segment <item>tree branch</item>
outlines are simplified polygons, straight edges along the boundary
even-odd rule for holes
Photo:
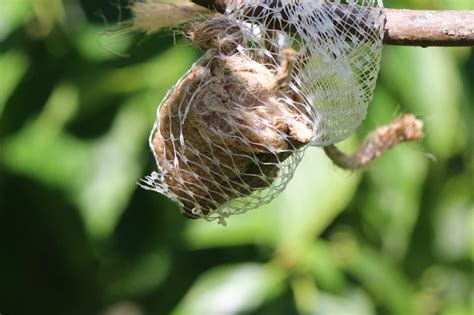
[[[418,46],[426,47],[431,46],[474,46],[474,11],[438,11],[416,10],[385,9],[386,22],[383,42],[387,45]],[[229,0],[191,0],[195,3],[215,11],[223,13]],[[350,15],[343,15],[347,23],[355,23]]]

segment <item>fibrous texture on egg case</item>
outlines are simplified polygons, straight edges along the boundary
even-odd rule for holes
[[[305,112],[295,101],[281,92],[274,72],[263,65],[239,54],[223,57],[210,53],[197,62],[169,94],[159,111],[156,129],[152,142],[154,151],[158,165],[161,170],[163,184],[181,205],[184,212],[191,216],[206,215],[231,200],[250,195],[255,191],[267,188],[273,184],[286,159],[293,153],[311,140],[313,132]]]

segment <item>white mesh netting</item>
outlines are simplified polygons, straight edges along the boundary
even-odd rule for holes
[[[325,1],[321,0],[259,0],[231,0],[225,15],[191,23],[187,36],[192,44],[207,51],[167,94],[158,109],[157,121],[150,137],[150,145],[159,168],[144,180],[143,187],[162,193],[176,201],[187,216],[194,218],[219,219],[222,224],[229,215],[244,212],[268,202],[283,190],[291,178],[308,145],[323,146],[337,142],[352,134],[365,117],[368,103],[372,97],[381,57],[383,30],[382,2],[378,0]]]

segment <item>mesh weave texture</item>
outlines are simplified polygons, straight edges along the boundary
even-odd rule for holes
[[[271,201],[286,187],[305,151],[310,145],[323,146],[337,142],[352,134],[365,117],[368,103],[372,97],[381,57],[383,26],[382,2],[374,0],[324,1],[320,0],[274,1],[233,0],[227,7],[226,15],[193,22],[186,34],[191,43],[206,52],[167,94],[158,109],[156,123],[150,137],[150,146],[157,162],[158,172],[154,172],[143,181],[143,187],[157,191],[176,201],[186,216],[193,218],[218,219],[222,224],[229,215],[241,213]]]

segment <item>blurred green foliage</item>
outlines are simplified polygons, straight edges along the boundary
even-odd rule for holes
[[[189,220],[180,215],[176,206],[164,197],[138,188],[136,182],[156,167],[146,144],[158,104],[166,92],[201,53],[168,32],[150,36],[120,32],[107,33],[128,17],[126,1],[60,0],[0,0],[0,314],[87,314],[128,315],[151,314],[195,315],[246,314],[384,314],[457,315],[472,314],[474,243],[474,154],[474,54],[470,48],[426,48],[386,47],[374,100],[369,107],[369,114],[360,131],[342,144],[344,149],[352,150],[368,131],[387,122],[400,112],[412,111],[424,120],[427,135],[424,143],[400,145],[375,162],[365,172],[349,173],[336,169],[317,147],[309,150],[286,191],[269,205],[230,219],[226,228],[213,223]],[[440,9],[474,9],[473,0],[386,1],[386,7]]]

